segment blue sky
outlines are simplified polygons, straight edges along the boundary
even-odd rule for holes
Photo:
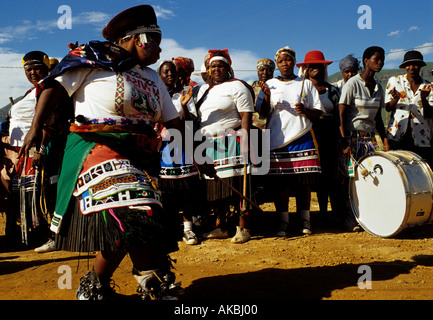
[[[163,35],[161,59],[169,59],[176,56],[192,57],[198,70],[208,49],[228,49],[232,57],[235,74],[238,78],[248,80],[256,78],[255,63],[262,58],[273,58],[278,49],[287,45],[296,51],[298,63],[303,61],[305,53],[311,50],[323,50],[326,59],[336,61],[329,66],[329,75],[339,71],[337,62],[349,53],[359,58],[368,46],[379,45],[387,52],[385,68],[396,68],[401,63],[405,50],[417,48],[423,53],[426,61],[433,61],[433,0],[402,1],[334,0],[327,1],[311,0],[230,0],[204,1],[148,0],[147,4],[154,6]],[[128,0],[57,1],[51,0],[35,1],[17,0],[2,3],[0,15],[0,107],[7,105],[10,96],[17,97],[23,94],[29,87],[21,65],[21,57],[31,50],[42,50],[52,57],[61,58],[68,53],[68,42],[84,43],[91,40],[102,40],[101,30],[114,15],[127,8],[144,3],[140,1]],[[59,29],[58,22],[65,12],[57,12],[62,4],[70,7],[72,14],[72,29]],[[363,4],[371,8],[371,16],[365,11],[357,11]],[[371,22],[371,29],[359,27],[359,20],[364,23]]]

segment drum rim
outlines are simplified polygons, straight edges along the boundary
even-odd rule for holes
[[[392,237],[396,235],[406,228],[404,226],[407,224],[408,216],[405,216],[404,219],[398,228],[393,232],[389,234],[384,235],[374,232],[369,228],[366,225],[359,216],[360,215],[354,204],[352,193],[354,181],[353,176],[349,180],[349,202],[354,216],[356,220],[363,229],[371,235],[380,237],[385,238]],[[410,209],[410,202],[408,198],[410,197],[410,193],[408,189],[408,180],[406,174],[399,164],[398,164],[390,158],[394,155],[388,153],[385,151],[377,151],[366,154],[356,162],[360,163],[369,157],[374,156],[379,156],[387,159],[391,161],[392,165],[399,171],[399,175],[402,181],[404,188],[404,192],[406,200],[406,208],[405,213]],[[418,155],[412,152],[404,150],[400,150],[402,151],[414,154],[418,157]],[[355,172],[357,172],[357,165],[355,168]],[[398,150],[392,150],[395,151],[400,151]]]
[[[420,166],[426,177],[430,186],[429,189],[433,196],[433,168],[418,154],[412,151],[406,150],[393,150],[389,151],[379,151],[370,153],[360,158],[358,162],[362,162],[367,157],[375,155],[381,156],[388,159],[397,167],[399,171],[404,173],[405,184],[404,184],[406,196],[406,213],[411,211],[412,197],[416,193],[411,193],[407,175],[405,170],[403,170],[403,166],[398,163],[395,163],[392,159],[398,160],[394,153],[406,155],[408,154],[412,156],[412,160],[416,160],[418,165]],[[417,225],[421,225],[433,223],[433,206],[431,207],[430,212],[426,217],[422,224],[409,224],[409,219],[411,218],[411,214],[406,214],[405,218],[398,228],[391,234],[385,236],[372,231],[358,218],[359,214],[354,206],[352,194],[353,185],[353,178],[351,178],[349,182],[349,198],[352,212],[359,223],[364,229],[364,230],[373,235],[385,238],[394,236],[403,230]],[[399,175],[402,179],[402,174]]]

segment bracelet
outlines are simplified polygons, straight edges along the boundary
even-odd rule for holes
[[[47,147],[45,145],[41,145],[39,148],[39,149],[38,153],[42,155],[46,155],[47,153]]]

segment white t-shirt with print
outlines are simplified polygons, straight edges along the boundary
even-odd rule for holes
[[[218,136],[218,131],[230,129],[235,129],[241,126],[241,118],[239,114],[241,112],[254,112],[254,105],[251,93],[247,87],[242,82],[234,80],[235,81],[229,81],[216,85],[210,90],[199,108],[198,113],[201,120],[200,127],[202,133],[214,136]],[[208,84],[201,86],[197,98],[199,101],[209,86]]]
[[[375,129],[376,124],[375,119],[377,113],[384,105],[383,90],[381,85],[377,81],[372,94],[370,92],[360,74],[358,74],[348,80],[343,87],[339,103],[347,105],[344,122],[346,130],[357,131],[364,131],[368,133],[373,132]]]
[[[300,100],[302,84],[302,78],[298,77],[290,81],[282,81],[275,78],[271,79],[266,82],[271,92],[270,100],[271,106],[271,111],[267,119],[266,129],[270,129],[270,150],[283,147],[301,137],[312,128],[312,122],[306,116],[297,114],[295,110],[295,104]],[[311,81],[307,79],[304,82],[302,97],[301,101],[305,107],[318,110],[325,112],[320,100],[319,93]],[[261,91],[257,99],[256,108],[260,111],[264,95]]]
[[[79,68],[70,70],[55,78],[66,90],[69,95],[73,97],[76,116],[80,115],[92,123],[125,124],[145,123],[151,125],[156,122],[166,122],[178,118],[178,113],[164,84],[157,72],[147,67],[143,68],[135,67],[127,71],[119,73],[100,69],[86,68]]]
[[[385,104],[394,99],[390,93],[390,91],[395,88],[400,94],[400,99],[397,104],[395,112],[392,113],[388,126],[388,138],[394,140],[399,141],[406,132],[410,121],[411,122],[412,136],[416,146],[425,147],[431,147],[432,131],[432,119],[425,119],[421,99],[421,90],[426,86],[431,86],[425,79],[414,94],[406,75],[401,75],[399,76],[391,77],[388,81],[386,89],[385,100]],[[433,105],[433,90],[431,90],[427,100],[432,107]]]

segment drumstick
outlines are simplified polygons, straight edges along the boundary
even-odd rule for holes
[[[251,200],[249,199],[236,189],[228,183],[216,175],[213,177],[216,181],[217,180],[229,188],[235,193],[243,199],[249,203],[253,206],[261,213],[263,213],[263,210],[255,203]]]
[[[251,200],[249,199],[240,192],[233,187],[225,181],[222,179],[216,174],[212,177],[216,180],[217,180],[222,183],[229,188],[235,193],[245,200],[249,203],[261,213],[263,213],[263,210],[255,203]],[[194,165],[199,173],[199,176],[201,176],[200,171],[196,162],[193,160]]]
[[[367,168],[366,168],[360,163],[351,155],[350,156],[353,162],[357,165],[361,167],[361,169],[360,173],[363,177],[367,177],[365,176],[370,175],[370,173]]]

